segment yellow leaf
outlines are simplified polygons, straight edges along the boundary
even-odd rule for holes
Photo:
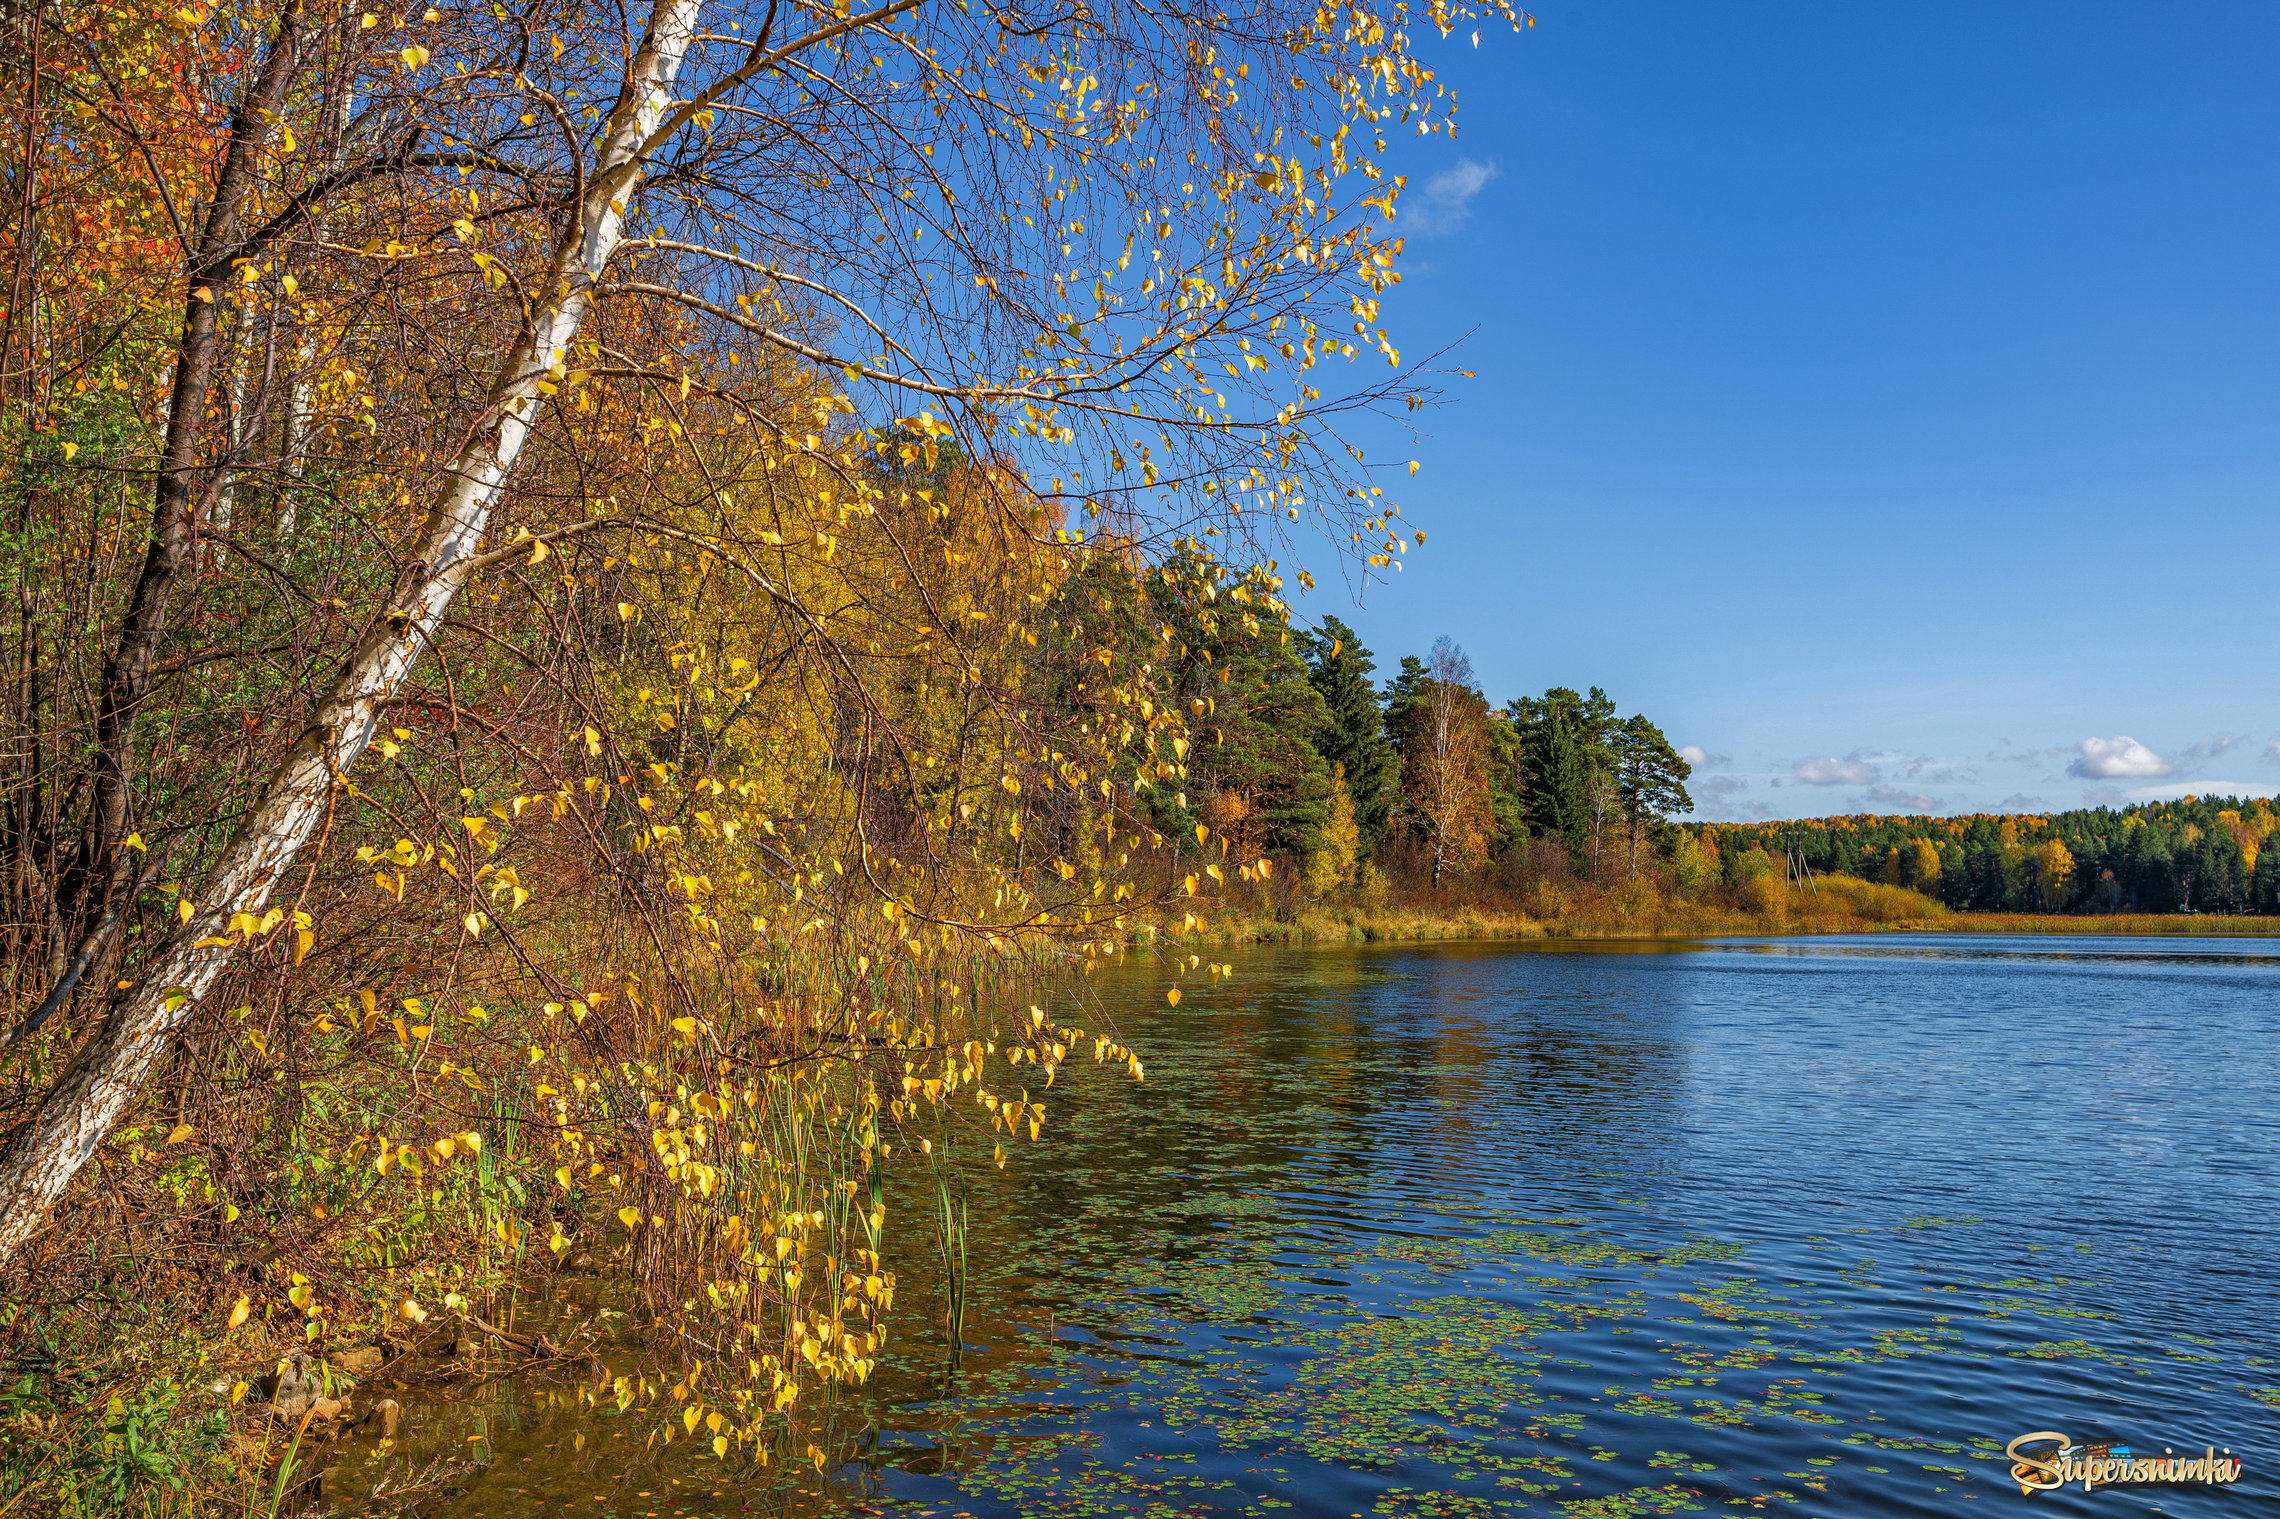
[[[186,924],[194,914],[194,907],[190,899],[186,896],[178,899],[177,908],[178,921]]]
[[[196,1132],[195,1127],[187,1123],[182,1123],[175,1126],[169,1133],[164,1142],[167,1146],[183,1142],[195,1136]]]
[[[418,69],[427,61],[430,55],[429,50],[424,47],[414,44],[403,49],[399,55],[403,61],[408,71]]]
[[[481,912],[470,912],[463,920],[464,927],[471,936],[479,936],[483,930],[487,920]]]
[[[313,1297],[313,1288],[305,1283],[290,1288],[287,1295],[290,1302],[297,1308],[307,1311]]]
[[[234,1330],[243,1324],[250,1316],[250,1302],[247,1296],[241,1295],[232,1307],[225,1326],[226,1330]]]
[[[63,452],[66,463],[74,458],[79,447],[75,442],[59,440],[59,445]]]
[[[637,616],[638,609],[628,602],[618,602],[616,609],[621,621],[630,622]]]
[[[542,539],[535,542],[530,558],[527,562],[531,565],[537,565],[542,563],[548,558],[550,550],[546,541]]]
[[[684,1410],[683,1419],[685,1428],[689,1433],[693,1433],[703,1414],[702,1405],[693,1404]]]
[[[638,1207],[628,1206],[619,1210],[618,1216],[629,1230],[638,1227],[642,1220],[642,1215]]]
[[[558,1183],[564,1190],[568,1190],[572,1184],[571,1170],[567,1165],[558,1168],[554,1174]]]
[[[1167,1001],[1169,1005],[1176,1007],[1181,999],[1181,991],[1175,987],[1167,991]]]
[[[716,1435],[711,1443],[716,1457],[725,1458],[728,1448],[728,1440],[723,1436]]]
[[[415,1324],[425,1324],[430,1314],[412,1298],[407,1297],[400,1303],[398,1311],[403,1318]]]

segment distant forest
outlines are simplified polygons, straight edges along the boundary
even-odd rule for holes
[[[1274,893],[1321,903],[1440,892],[1532,902],[1538,886],[1652,889],[1663,898],[1755,904],[1767,879],[1804,891],[1823,875],[1911,889],[1955,911],[2051,913],[2280,913],[2280,848],[2264,849],[2280,818],[2270,801],[2211,797],[2036,815],[1846,816],[1749,824],[1688,822],[1690,767],[1649,716],[1623,713],[1603,690],[1563,687],[1492,703],[1463,650],[1446,638],[1384,673],[1347,623],[1327,616],[1313,629],[1293,628],[1270,580],[1230,581],[1212,566],[1178,563],[1144,576],[1109,567],[1085,587],[1089,612],[1071,631],[1114,644],[1129,663],[1153,659],[1157,681],[1183,708],[1193,740],[1175,782],[1149,791],[1149,820],[1176,840],[1203,825],[1241,854],[1281,859]],[[1057,698],[1082,706],[1084,683]]]
[[[1959,911],[2280,913],[2280,849],[2264,847],[2280,824],[2280,814],[2267,799],[2189,797],[2177,801],[2032,815],[1906,816],[1853,815],[1788,822],[1693,825],[1699,848],[1716,853],[1718,874],[1737,881],[1757,870],[1840,874],[1913,888]]]

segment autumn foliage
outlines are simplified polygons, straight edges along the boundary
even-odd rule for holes
[[[1069,1058],[1142,1064],[1050,977],[1267,874],[1307,820],[1193,774],[1233,696],[1221,651],[1288,662],[1283,558],[1305,551],[1383,571],[1415,544],[1340,419],[1424,395],[1379,316],[1401,249],[1386,133],[1447,130],[1449,106],[1409,39],[1479,19],[1449,3],[1164,9],[891,4],[439,6],[402,14],[325,0],[177,8],[131,1],[13,12],[6,158],[0,424],[8,433],[4,738],[6,1129],[0,1140],[0,1265],[19,1289],[7,1329],[89,1355],[135,1326],[71,1313],[135,1273],[147,1313],[187,1306],[224,1347],[432,1336],[475,1321],[503,1280],[588,1255],[623,1268],[662,1323],[659,1373],[605,1390],[724,1457],[782,1450],[815,1388],[868,1375],[895,1284],[885,1169],[950,1178],[1047,1136],[1053,1073]]]

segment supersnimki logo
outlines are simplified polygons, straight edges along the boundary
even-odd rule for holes
[[[2078,1443],[2062,1432],[2042,1431],[2016,1436],[2004,1450],[2011,1463],[2010,1474],[2024,1495],[2056,1490],[2077,1481],[2085,1492],[2104,1486],[2171,1484],[2227,1484],[2239,1480],[2243,1462],[2227,1448],[2208,1447],[2201,1453],[2180,1455],[2166,1447],[2158,1454],[2134,1451],[2130,1446],[2111,1442]]]

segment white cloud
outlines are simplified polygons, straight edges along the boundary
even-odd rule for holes
[[[2220,756],[2247,740],[2243,735],[2219,734],[2206,737],[2196,742],[2185,751],[2185,759]]]
[[[2003,812],[2033,812],[2041,810],[2044,805],[2042,796],[2016,792],[2004,798],[1996,806],[1996,810]]]
[[[2132,737],[2118,736],[2110,739],[2091,737],[2080,741],[2077,755],[2068,768],[2068,773],[2082,779],[2135,779],[2175,775],[2178,767]]]
[[[1730,775],[1709,777],[1693,784],[1695,790],[1709,797],[1723,799],[1748,789],[1749,783],[1746,779]]]
[[[1677,752],[1691,766],[1698,770],[1724,766],[1730,763],[1730,756],[1711,754],[1699,745],[1688,744],[1680,746]],[[2280,748],[2280,743],[2276,743],[2276,748]]]
[[[2276,738],[2266,747],[2265,756],[2268,761],[2280,765],[2280,738]]]
[[[1797,780],[1812,786],[1871,785],[1880,779],[1879,773],[1873,765],[1862,762],[1856,751],[1855,755],[1842,759],[1831,756],[1802,760],[1795,764],[1794,773]]]
[[[1458,231],[1468,221],[1472,199],[1498,174],[1497,166],[1462,158],[1454,166],[1433,176],[1420,188],[1413,200],[1399,208],[1410,221],[1410,230],[1422,237]]]
[[[1910,812],[1928,812],[1938,809],[1942,804],[1939,799],[1918,793],[1911,793],[1890,785],[1877,785],[1871,787],[1860,800]]]

